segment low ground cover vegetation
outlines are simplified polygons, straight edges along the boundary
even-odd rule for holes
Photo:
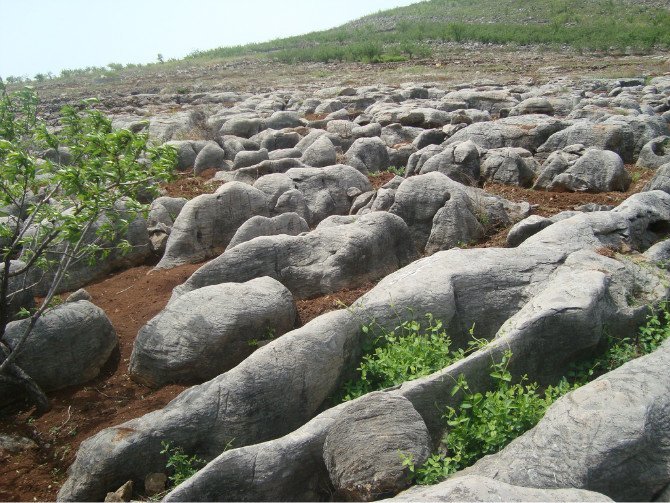
[[[499,362],[492,362],[490,375],[494,383],[493,389],[485,392],[473,391],[462,374],[455,383],[451,394],[462,393],[462,399],[457,407],[448,407],[443,416],[446,432],[439,450],[420,466],[415,466],[412,456],[403,456],[403,464],[409,468],[416,483],[427,485],[437,483],[448,476],[473,464],[482,457],[499,451],[516,438],[536,425],[544,415],[548,407],[563,395],[618,367],[631,360],[654,351],[670,336],[670,308],[665,302],[659,308],[651,310],[646,322],[633,337],[621,339],[607,337],[604,347],[596,356],[572,364],[566,375],[554,386],[542,387],[525,375],[515,380],[508,368],[513,354],[508,350]],[[361,378],[345,382],[340,397],[342,401],[354,399],[372,391],[388,388],[432,373],[446,367],[485,345],[487,341],[473,338],[465,349],[451,350],[451,341],[442,322],[427,313],[425,324],[415,320],[403,322],[391,332],[383,331],[367,349],[357,370]],[[368,334],[373,327],[363,326],[363,333]]]

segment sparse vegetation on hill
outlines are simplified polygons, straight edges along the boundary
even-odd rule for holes
[[[350,61],[377,62],[409,59],[431,55],[444,42],[476,42],[500,44],[546,44],[552,46],[568,45],[581,50],[626,50],[647,51],[656,46],[665,47],[670,46],[670,11],[647,3],[636,3],[617,0],[591,0],[587,2],[572,0],[475,0],[432,0],[381,12],[333,29],[261,43],[194,52],[189,59],[213,59],[255,54],[267,55],[284,62],[327,61]]]

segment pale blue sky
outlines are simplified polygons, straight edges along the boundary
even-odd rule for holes
[[[61,69],[106,65],[110,63],[154,63],[159,52],[167,59],[183,57],[194,50],[262,41],[329,28],[380,10],[415,3],[419,0],[110,0],[0,0],[0,76],[33,76],[37,73],[59,73]]]

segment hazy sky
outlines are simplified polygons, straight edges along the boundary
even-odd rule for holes
[[[37,73],[59,73],[61,69],[106,65],[110,63],[139,63],[156,62],[158,52],[166,59],[183,57],[194,50],[262,41],[329,28],[379,10],[415,3],[419,0],[112,0],[0,0],[0,76],[33,76]]]

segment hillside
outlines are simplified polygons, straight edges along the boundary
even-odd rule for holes
[[[498,44],[545,44],[557,47],[568,45],[579,50],[621,50],[648,51],[656,47],[666,48],[670,43],[670,14],[668,2],[651,1],[635,2],[628,0],[538,0],[430,0],[408,6],[383,11],[329,30],[255,44],[194,52],[189,58],[212,58],[256,54],[269,55],[281,61],[358,61],[373,62],[402,60],[438,54],[442,43],[473,41]]]

